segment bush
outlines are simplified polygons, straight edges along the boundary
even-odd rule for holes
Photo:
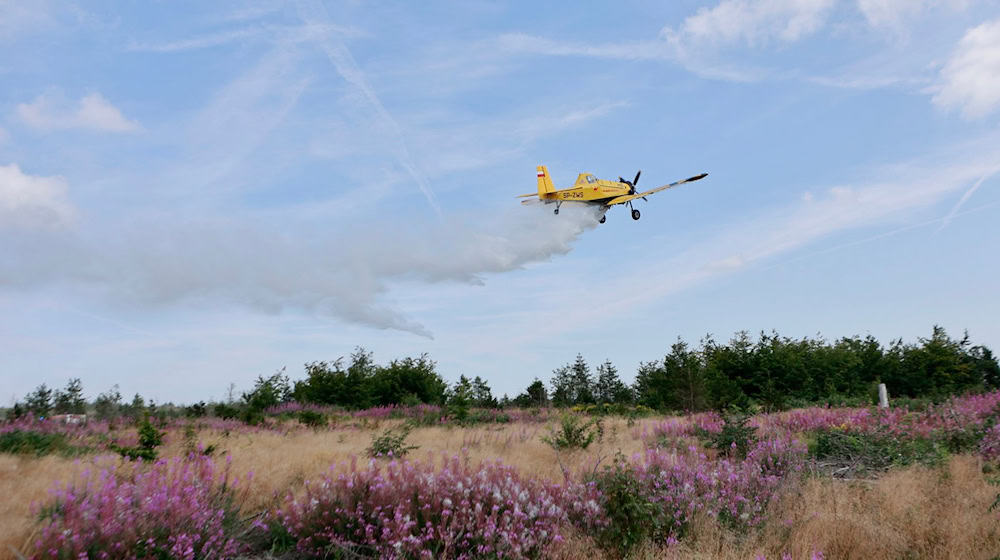
[[[52,453],[59,453],[68,454],[74,449],[68,444],[65,435],[57,433],[44,433],[28,430],[15,430],[0,434],[0,452],[16,454],[33,454],[40,457]]]
[[[210,459],[203,457],[155,463],[149,470],[139,470],[130,465],[111,466],[97,477],[54,490],[55,499],[38,510],[44,524],[34,544],[34,557],[40,560],[74,558],[233,558],[243,551],[237,537],[246,530],[239,514],[233,482],[229,480],[227,472],[217,474]]]
[[[986,431],[978,447],[979,454],[987,461],[996,461],[1000,460],[1000,424],[997,424]]]
[[[238,407],[231,404],[223,403],[216,403],[214,406],[214,415],[219,418],[224,419],[236,419],[240,414],[240,410]]]
[[[566,449],[585,449],[598,437],[603,434],[603,421],[600,417],[587,421],[575,414],[563,414],[558,429],[549,428],[549,435],[541,437],[542,441],[548,444],[555,449],[559,450]]]
[[[853,432],[835,429],[819,432],[809,448],[809,453],[817,459],[833,460],[842,471],[865,475],[877,471],[882,471],[894,466],[904,466],[915,464],[934,466],[940,465],[947,456],[947,452],[944,446],[930,439],[918,437],[904,437],[886,432]]]
[[[703,454],[691,453],[685,455],[648,448],[644,455],[627,461],[620,455],[613,464],[591,478],[600,494],[599,500],[605,524],[595,527],[583,520],[572,520],[584,532],[595,535],[598,544],[613,555],[625,556],[648,540],[663,544],[682,538],[686,533],[694,516],[700,513],[716,518],[722,524],[736,531],[742,532],[763,524],[768,505],[776,496],[790,476],[801,469],[806,451],[803,445],[794,440],[780,438],[758,442],[748,451],[746,460],[738,461],[725,458],[713,461]]]
[[[246,406],[241,409],[238,418],[243,422],[252,426],[256,426],[263,423],[265,418],[263,410],[250,406]]]
[[[297,553],[318,557],[351,558],[358,556],[385,558],[542,558],[556,538],[565,514],[559,488],[521,477],[514,468],[490,463],[474,468],[458,457],[451,457],[437,471],[431,464],[395,461],[383,464],[372,460],[364,469],[352,464],[346,474],[326,476],[320,483],[307,484],[304,495],[299,498],[290,495],[277,518],[282,530],[273,530],[272,534],[294,542]]]
[[[158,455],[156,448],[162,444],[165,433],[158,430],[150,421],[148,414],[140,424],[138,428],[138,444],[134,446],[121,446],[116,444],[112,444],[111,448],[116,451],[122,456],[133,460],[140,459],[146,461],[155,461]]]
[[[664,536],[665,528],[662,524],[664,513],[660,505],[652,500],[647,486],[641,481],[632,465],[625,461],[624,457],[619,454],[613,466],[607,467],[601,472],[593,476],[592,480],[601,494],[602,508],[606,517],[607,525],[598,529],[595,535],[595,541],[601,548],[620,557],[625,557],[636,548],[648,540]]]
[[[206,403],[204,401],[200,401],[200,402],[184,407],[184,415],[190,418],[200,418],[206,416],[207,412],[208,412]]]
[[[717,450],[721,453],[740,459],[744,459],[751,448],[757,443],[756,428],[748,425],[749,416],[739,414],[726,417],[720,433],[713,433],[703,429],[699,429],[699,435],[705,442],[706,446]]]
[[[304,425],[315,428],[325,427],[327,424],[327,418],[323,413],[306,409],[298,411],[298,421]]]
[[[405,441],[409,434],[412,428],[407,424],[396,429],[389,429],[385,431],[380,435],[374,437],[371,446],[366,450],[369,457],[404,457],[409,451],[420,448],[417,446],[406,445]]]

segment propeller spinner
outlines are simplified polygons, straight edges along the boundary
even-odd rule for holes
[[[629,185],[630,189],[628,193],[629,195],[637,193],[635,187],[639,179],[642,170],[638,170],[633,180],[629,181],[619,176],[619,182]]]

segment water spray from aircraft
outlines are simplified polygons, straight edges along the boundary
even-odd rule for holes
[[[395,329],[430,337],[431,333],[420,323],[384,301],[394,281],[483,284],[490,276],[569,252],[581,234],[597,225],[597,214],[588,207],[567,208],[555,221],[544,206],[526,209],[514,207],[487,220],[465,221],[460,216],[425,225],[395,225],[388,223],[358,223],[336,232],[314,231],[282,234],[248,222],[239,224],[216,220],[173,222],[143,220],[142,224],[98,226],[88,230],[33,231],[21,229],[0,231],[4,251],[0,255],[0,289],[34,289],[44,285],[69,287],[117,304],[154,307],[181,303],[236,305],[271,312],[298,310],[382,329]]]

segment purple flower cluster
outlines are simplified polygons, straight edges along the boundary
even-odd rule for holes
[[[812,550],[809,560],[824,560],[825,557],[822,551]],[[793,558],[791,554],[787,552],[781,554],[780,560],[792,560]],[[758,555],[754,560],[767,560],[764,555]]]
[[[295,401],[290,401],[270,407],[265,410],[266,414],[271,415],[294,414],[303,411],[307,411],[325,414],[343,414],[344,412],[342,408],[329,405],[323,405],[311,403],[302,403]]]
[[[680,534],[693,515],[701,511],[739,527],[757,526],[764,520],[766,506],[778,493],[788,475],[801,469],[806,455],[806,446],[796,440],[779,438],[759,441],[742,461],[724,459],[713,460],[691,448],[686,455],[659,449],[647,449],[645,453],[632,459],[633,470],[648,492],[648,499],[659,507],[667,519],[665,524],[672,527],[672,533]]]
[[[911,411],[904,407],[887,409],[867,408],[840,408],[814,407],[767,414],[760,414],[751,418],[749,425],[758,428],[758,433],[768,436],[787,435],[819,430],[839,429],[863,432],[881,431],[898,436],[932,438],[982,427],[988,418],[1000,413],[1000,391],[983,394],[955,397],[920,412]],[[714,411],[667,419],[633,432],[634,436],[650,445],[667,440],[696,436],[701,431],[718,434],[723,424],[722,418]]]
[[[541,556],[551,544],[560,540],[559,528],[567,515],[562,488],[521,477],[513,468],[497,463],[487,463],[474,468],[458,457],[445,458],[440,469],[430,463],[411,461],[383,463],[373,460],[360,469],[354,461],[341,475],[332,472],[318,483],[307,483],[304,494],[298,497],[290,496],[279,514],[280,523],[296,541],[298,550],[305,553],[324,554],[336,548],[386,558],[418,557],[425,558],[462,558],[483,557],[532,558]],[[578,515],[601,515],[595,495],[582,502],[587,493],[579,490],[571,495]]]
[[[633,430],[633,435],[636,439],[640,439],[648,445],[655,445],[659,442],[697,436],[702,431],[710,433],[719,433],[722,429],[724,422],[723,418],[716,412],[705,412],[678,417],[671,417],[651,425],[647,425]]]
[[[984,436],[979,445],[979,452],[982,457],[989,461],[1000,461],[1000,424],[997,424],[985,432]]]
[[[95,478],[85,474],[82,481],[53,490],[53,500],[38,512],[44,521],[35,543],[34,559],[95,558],[144,558],[165,557],[188,560],[199,558],[231,558],[244,548],[235,536],[239,523],[233,492],[239,481],[228,479],[228,469],[218,474],[209,458],[193,456],[183,460],[160,461],[151,465],[129,463],[104,470]]]
[[[396,405],[391,405],[375,407],[356,411],[351,413],[351,417],[376,420],[381,419],[410,418],[421,418],[433,415],[439,417],[444,417],[445,413],[441,407],[436,405],[421,404],[412,406]]]

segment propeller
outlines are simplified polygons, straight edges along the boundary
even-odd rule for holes
[[[629,195],[637,193],[635,187],[639,179],[642,170],[638,170],[634,178],[631,182],[619,176],[619,182],[629,185],[630,189],[628,193]]]

